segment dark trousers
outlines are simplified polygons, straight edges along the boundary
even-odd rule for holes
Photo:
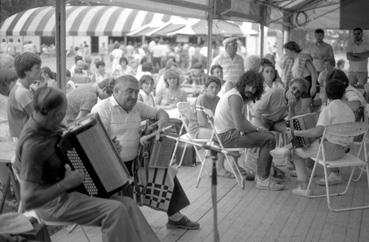
[[[174,180],[174,186],[172,195],[167,213],[168,217],[169,216],[173,215],[181,210],[190,204],[190,203],[177,177],[175,177]],[[133,176],[133,164],[134,160],[130,161],[124,162],[131,176]]]

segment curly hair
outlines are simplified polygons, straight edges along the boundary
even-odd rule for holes
[[[245,90],[246,86],[254,87],[255,89],[255,93],[253,94],[252,101],[255,102],[255,100],[259,100],[261,96],[264,91],[263,79],[261,75],[257,72],[253,70],[249,70],[242,75],[237,83],[235,88],[238,90],[242,97],[245,102],[251,100],[245,94]]]
[[[205,85],[203,85],[207,88],[211,83],[214,83],[220,87],[221,87],[221,80],[218,78],[214,76],[209,76],[206,78]]]

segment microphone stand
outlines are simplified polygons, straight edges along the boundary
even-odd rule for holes
[[[197,142],[191,141],[184,139],[179,138],[181,137],[175,137],[168,135],[163,135],[166,137],[170,139],[172,139],[178,142],[182,142],[193,145],[197,146],[204,149],[210,150],[211,154],[212,164],[211,187],[211,193],[213,212],[214,242],[220,242],[219,231],[218,229],[217,218],[217,168],[216,170],[217,155],[219,152],[222,153],[222,151],[219,147],[209,144],[202,142]]]

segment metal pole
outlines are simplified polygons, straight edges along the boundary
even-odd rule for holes
[[[264,24],[262,23],[260,23],[260,57],[263,57],[264,55],[264,29],[265,31]]]
[[[214,5],[214,0],[209,0],[208,5],[209,3],[208,20],[208,33],[207,44],[208,48],[207,55],[208,55],[207,62],[207,75],[209,75],[210,71],[211,64],[212,60],[212,41],[213,23]]]
[[[66,87],[66,31],[66,17],[65,4],[65,0],[58,0],[57,2],[56,0],[55,15],[55,27],[56,35],[55,39],[56,45],[56,52],[57,70],[56,74],[58,86],[61,90],[65,91]]]

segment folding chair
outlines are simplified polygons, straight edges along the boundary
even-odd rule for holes
[[[206,118],[212,129],[212,134],[213,138],[215,137],[217,144],[212,143],[212,145],[218,146],[222,150],[222,154],[224,154],[226,160],[237,182],[244,190],[245,186],[245,180],[239,168],[237,163],[237,159],[241,156],[241,154],[245,153],[246,148],[224,148],[224,147],[220,139],[215,130],[213,119],[214,114],[211,110],[200,106],[196,106],[196,110],[201,111],[205,114]],[[200,174],[200,177],[204,168],[205,162],[203,162],[201,167],[199,176]]]
[[[181,141],[179,139],[188,141],[192,143],[199,143],[199,145],[209,142],[213,139],[213,134],[207,139],[197,139],[191,134],[188,122],[198,122],[193,118],[196,117],[196,111],[194,107],[188,102],[178,102],[177,106],[182,123],[179,134],[180,134],[184,131],[187,133],[179,137],[181,138],[177,139],[171,160],[170,164],[173,165],[176,159],[175,155],[179,145]],[[190,144],[185,142],[185,146],[181,155],[180,161],[177,167],[181,167],[185,154],[188,145],[192,145],[194,147],[196,155],[200,162],[202,167],[205,162],[206,157],[209,155],[209,151],[206,149],[204,157],[201,157],[199,150],[199,146]],[[196,187],[198,187],[200,182],[201,176],[201,169],[198,176],[197,181]]]
[[[363,123],[353,122],[351,123],[347,123],[331,125],[326,127],[322,136],[317,155],[315,158],[312,158],[315,162],[305,195],[311,198],[322,197],[326,196],[327,200],[328,209],[336,212],[360,209],[364,209],[369,208],[369,204],[361,206],[340,208],[332,208],[331,203],[330,196],[337,196],[344,195],[348,190],[350,184],[352,180],[355,168],[365,167],[367,174],[368,190],[369,192],[369,171],[367,159],[367,152],[365,142],[365,137],[368,130],[368,123]],[[343,157],[337,160],[333,161],[326,161],[325,156],[324,141],[327,136],[342,137],[352,138],[360,135],[364,135],[364,138],[361,140],[359,149],[356,156],[348,153]],[[341,168],[343,167],[351,167],[351,171],[349,179],[343,192],[336,193],[329,193],[328,176],[328,168]],[[323,166],[326,191],[326,194],[313,195],[309,195],[312,182],[316,168],[318,164]],[[359,158],[361,151],[364,155],[364,160]]]

